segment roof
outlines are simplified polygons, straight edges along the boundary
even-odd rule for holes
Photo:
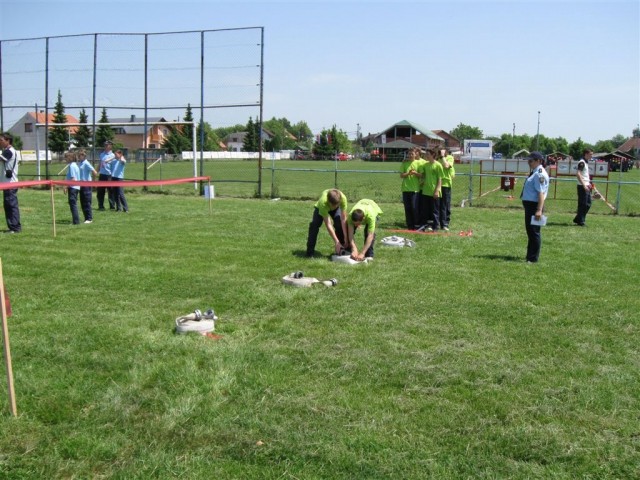
[[[125,134],[133,134],[144,135],[144,125],[125,125],[128,123],[139,123],[144,122],[144,118],[140,119],[133,115],[129,116],[131,117],[117,118],[113,118],[109,119],[109,123],[115,124],[112,127],[121,128],[124,130]],[[160,122],[166,122],[166,119],[163,117],[147,117],[147,126],[153,126],[153,124]]]
[[[46,115],[42,112],[28,112],[27,115],[34,119],[36,123],[44,124],[48,122],[50,129],[55,123],[55,113],[50,113]],[[72,115],[65,113],[66,123],[79,123],[78,119]],[[78,127],[68,127],[74,134]]]
[[[422,146],[403,140],[396,140],[394,141],[377,145],[378,148],[391,149],[408,149]]]
[[[632,150],[636,150],[636,151],[640,150],[640,137],[632,137],[625,141],[619,148],[618,146],[618,151],[625,152],[629,152]]]
[[[410,127],[426,136],[431,139],[436,140],[444,141],[444,139],[440,137],[430,130],[425,128],[421,125],[411,121],[404,120],[397,122],[382,131],[382,132],[386,132],[393,129],[395,127],[399,126],[406,127]]]

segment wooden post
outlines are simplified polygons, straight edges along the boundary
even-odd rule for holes
[[[2,329],[4,353],[5,363],[7,376],[9,399],[11,413],[15,418],[17,415],[17,410],[14,387],[12,367],[10,348],[9,335],[7,319],[7,311],[5,301],[6,300],[2,270],[2,262],[0,258],[0,297],[2,320]]]

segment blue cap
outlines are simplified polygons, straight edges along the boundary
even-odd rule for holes
[[[536,151],[532,152],[526,158],[526,160],[536,160],[542,163],[544,163],[544,157],[540,152]]]

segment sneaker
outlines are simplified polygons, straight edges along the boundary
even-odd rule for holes
[[[91,224],[92,222],[92,220],[85,220],[84,223],[87,224]]]
[[[448,232],[449,230],[450,229],[446,226],[442,228],[442,230]]]
[[[429,227],[428,227],[423,231],[429,232],[433,232],[434,230],[433,228]]]

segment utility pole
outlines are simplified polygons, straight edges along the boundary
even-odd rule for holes
[[[539,151],[539,138],[540,120],[540,111],[538,111],[538,121],[537,125],[536,144],[536,151]]]
[[[507,153],[507,158],[511,158],[511,153],[512,145],[514,141],[515,133],[515,128],[516,126],[514,122],[513,124],[513,128],[511,140],[509,144],[509,150]]]

